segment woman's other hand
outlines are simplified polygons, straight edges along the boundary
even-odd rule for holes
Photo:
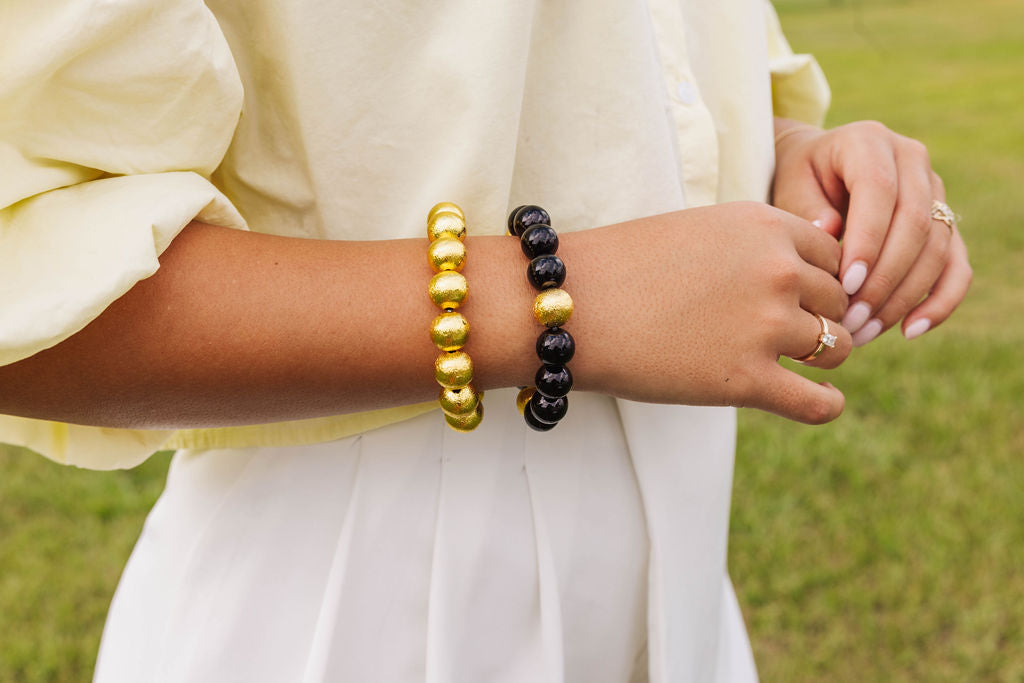
[[[943,182],[931,167],[928,152],[921,142],[896,134],[878,122],[857,122],[826,131],[790,121],[776,120],[776,174],[773,191],[774,205],[818,224],[829,234],[844,239],[839,274],[845,291],[851,296],[850,306],[843,320],[857,346],[865,344],[902,319],[903,333],[909,340],[942,323],[962,301],[973,278],[965,245],[957,230],[931,216],[932,201],[946,202]]]

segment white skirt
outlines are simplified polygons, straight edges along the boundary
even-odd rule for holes
[[[756,681],[743,622],[724,568],[735,414],[730,410],[637,404],[592,394],[572,393],[569,414],[555,430],[541,435],[526,428],[514,407],[514,389],[486,392],[487,413],[481,427],[469,435],[452,432],[437,412],[335,442],[309,446],[177,453],[172,463],[165,491],[148,518],[112,603],[95,672],[95,683],[184,682],[509,682]]]

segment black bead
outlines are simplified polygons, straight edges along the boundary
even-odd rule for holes
[[[547,329],[539,335],[536,346],[537,354],[542,362],[551,365],[563,365],[569,362],[574,355],[575,349],[574,339],[569,332],[561,328]]]
[[[558,236],[554,229],[547,225],[538,224],[530,227],[521,235],[521,247],[525,255],[531,259],[544,255],[555,254],[559,244]]]
[[[549,398],[556,398],[564,396],[570,391],[573,382],[572,376],[567,367],[560,365],[551,365],[545,364],[537,372],[535,378],[535,385],[538,392]]]
[[[516,214],[520,209],[525,208],[526,205],[520,205],[515,208],[508,214],[507,221],[507,228],[508,234],[513,235],[515,234],[513,223]]]
[[[547,424],[554,424],[558,422],[565,416],[568,406],[568,398],[564,396],[554,399],[546,397],[539,393],[534,393],[530,400],[527,408],[539,422]]]
[[[543,208],[533,205],[525,205],[516,208],[511,215],[509,224],[510,232],[518,237],[522,236],[526,229],[534,225],[542,224],[547,225],[551,224],[550,216]]]
[[[531,260],[527,269],[527,276],[532,285],[539,290],[555,287],[560,287],[565,280],[566,276],[565,265],[557,255],[542,255]]]
[[[550,424],[541,422],[534,416],[528,406],[527,408],[523,413],[524,419],[527,425],[534,430],[539,432],[543,432],[551,430],[556,426],[554,423]]]

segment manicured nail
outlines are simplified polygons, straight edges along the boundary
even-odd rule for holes
[[[859,290],[865,281],[867,273],[867,264],[863,261],[855,261],[847,270],[842,280],[842,285],[845,292],[851,296]]]
[[[871,310],[869,305],[865,302],[857,302],[850,307],[846,313],[841,323],[851,334],[857,332],[863,326],[870,316]]]
[[[876,338],[881,331],[883,326],[881,321],[877,319],[872,319],[861,328],[857,333],[853,335],[852,339],[854,347],[859,347],[864,345]]]
[[[922,318],[907,326],[904,331],[904,335],[907,340],[913,339],[927,332],[930,328],[930,320],[926,318]]]

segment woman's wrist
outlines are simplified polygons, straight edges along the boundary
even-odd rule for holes
[[[774,119],[774,146],[777,150],[781,144],[785,141],[808,134],[815,134],[823,132],[821,128],[797,120],[778,118]]]

